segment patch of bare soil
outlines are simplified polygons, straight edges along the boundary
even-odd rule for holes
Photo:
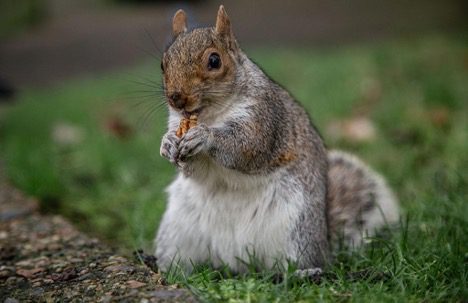
[[[112,302],[116,301],[133,302],[196,302],[190,292],[173,285],[167,285],[161,275],[132,259],[117,255],[113,250],[100,242],[79,232],[61,216],[45,216],[37,213],[35,200],[27,198],[0,178],[0,302]]]

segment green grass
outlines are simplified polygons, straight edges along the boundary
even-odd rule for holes
[[[468,156],[468,54],[467,41],[453,37],[435,36],[407,41],[389,42],[384,44],[321,50],[299,49],[259,49],[248,52],[271,76],[290,90],[305,106],[322,132],[329,146],[342,148],[354,152],[385,175],[399,197],[404,213],[400,228],[389,240],[375,239],[365,250],[353,254],[339,253],[336,262],[328,270],[331,276],[318,285],[298,280],[286,273],[282,282],[273,283],[270,275],[253,273],[238,277],[221,277],[221,272],[202,267],[191,275],[167,274],[168,280],[191,288],[201,299],[220,302],[307,301],[379,302],[424,301],[466,301],[468,297],[467,285],[468,267]],[[147,120],[145,115],[154,108],[156,101],[143,98],[151,88],[134,82],[160,79],[158,63],[152,62],[133,71],[99,78],[72,82],[53,90],[28,90],[21,94],[17,105],[8,110],[0,120],[0,151],[6,159],[8,175],[17,186],[41,199],[43,209],[64,214],[84,230],[128,251],[142,247],[148,250],[151,246],[157,224],[165,206],[164,188],[174,176],[176,170],[159,156],[159,142],[165,128],[165,109],[156,110]],[[348,117],[359,113],[370,117],[377,127],[377,139],[364,143],[353,143],[346,140],[333,141],[325,131],[329,121]],[[84,135],[81,142],[67,145],[55,143],[50,134],[57,123],[67,123],[79,127]],[[124,140],[109,132],[105,126],[108,117],[118,117],[133,128],[133,134]],[[363,270],[370,272],[368,276],[352,279],[348,275]]]

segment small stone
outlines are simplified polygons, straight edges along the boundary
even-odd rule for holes
[[[31,295],[34,297],[38,297],[43,295],[44,291],[44,289],[40,287],[36,287],[38,288],[35,288],[31,291]],[[34,283],[33,286],[34,287]]]
[[[94,268],[97,267],[97,264],[95,263],[91,263],[87,266],[90,268]]]
[[[35,261],[35,266],[38,267],[47,267],[50,263],[50,259],[48,257],[42,256],[44,257],[41,257],[36,260]]]
[[[16,299],[12,298],[6,298],[4,302],[5,303],[18,303],[20,302]]]
[[[19,253],[18,254],[19,249],[13,245],[10,244],[9,246],[8,244],[0,248],[0,260],[4,261],[13,260],[14,260]]]
[[[111,256],[107,259],[110,261],[116,261],[122,263],[124,263],[128,261],[126,258],[118,256]]]
[[[47,250],[52,251],[59,251],[63,248],[62,244],[58,243],[51,243],[47,245]]]
[[[44,271],[44,268],[35,268],[33,269],[29,269],[31,270],[25,269],[19,269],[17,270],[17,274],[23,276],[27,278],[31,278],[32,277],[38,273]]]
[[[110,265],[112,266],[106,266],[108,267],[104,268],[104,271],[109,272],[125,272],[129,273],[134,272],[134,267],[126,265]]]
[[[87,288],[87,290],[91,290],[96,289],[97,286],[95,285],[89,285]]]
[[[1,266],[0,269],[0,278],[4,279],[11,276],[15,274],[15,269],[13,267],[5,266]]]
[[[83,259],[79,258],[71,258],[69,261],[72,263],[80,263],[84,261]]]
[[[127,283],[128,287],[134,289],[143,287],[147,285],[146,283],[141,282],[134,280],[129,280],[131,281],[127,281]]]
[[[58,274],[54,274],[51,276],[54,281],[66,281],[70,280],[75,279],[78,275],[75,268],[73,267],[67,267],[62,273]]]
[[[30,267],[32,264],[30,260],[24,260],[22,261],[16,262],[15,265],[17,267]]]

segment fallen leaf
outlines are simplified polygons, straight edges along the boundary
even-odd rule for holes
[[[76,145],[82,142],[84,138],[84,133],[83,129],[77,126],[64,122],[58,122],[53,126],[52,133],[52,138],[55,143],[59,145],[66,146]]]
[[[115,116],[107,119],[105,126],[106,130],[113,135],[120,139],[128,139],[133,134],[133,130],[132,127],[121,118],[117,116]]]
[[[374,140],[376,138],[377,132],[373,122],[369,119],[365,117],[357,117],[348,119],[330,122],[326,129],[328,136],[335,140],[346,140],[352,142],[366,142]]]
[[[443,107],[439,108],[436,108],[429,111],[428,110],[428,115],[429,119],[434,126],[440,128],[444,128],[448,126],[449,124],[450,114],[448,109]]]

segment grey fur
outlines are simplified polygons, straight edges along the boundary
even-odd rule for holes
[[[365,228],[377,228],[383,224],[383,220],[374,220],[371,227],[366,221],[366,214],[371,213],[379,206],[379,192],[389,191],[376,174],[359,161],[353,161],[344,154],[328,154],[321,137],[313,125],[306,112],[291,96],[288,92],[272,80],[242,52],[233,38],[218,36],[213,28],[203,28],[179,34],[164,54],[165,76],[165,87],[169,95],[173,91],[181,91],[188,96],[195,96],[195,108],[202,108],[199,118],[199,125],[190,130],[180,140],[174,136],[178,124],[170,119],[168,133],[164,136],[161,148],[161,155],[178,165],[185,176],[214,195],[225,192],[248,190],[241,187],[234,187],[222,179],[207,182],[217,166],[236,172],[245,178],[273,178],[278,185],[267,202],[267,212],[261,212],[257,206],[249,215],[249,222],[265,220],[265,216],[278,212],[284,200],[278,201],[277,190],[299,195],[302,199],[295,208],[298,215],[284,226],[289,235],[290,254],[301,269],[320,268],[326,264],[330,255],[330,238],[335,241],[339,233],[346,227],[346,232],[352,234],[352,240],[359,239],[355,234]],[[227,65],[224,77],[196,82],[191,81],[200,74],[203,50],[214,47],[222,53]],[[157,255],[161,262],[166,264],[171,255],[167,253],[176,242],[177,231],[171,230],[172,219],[167,213],[161,224],[156,242],[158,246]],[[180,110],[170,107],[172,117],[183,117],[185,109]],[[197,235],[196,243],[201,243],[210,235]],[[213,122],[218,115],[226,115],[221,122]],[[210,248],[207,247],[206,260],[210,259]],[[233,108],[243,108],[234,113],[228,112]],[[192,212],[187,208],[183,211],[190,217]],[[242,201],[229,201],[234,205]],[[194,224],[201,220],[199,214]],[[212,233],[217,231],[214,224]],[[390,203],[397,204],[393,198]]]

